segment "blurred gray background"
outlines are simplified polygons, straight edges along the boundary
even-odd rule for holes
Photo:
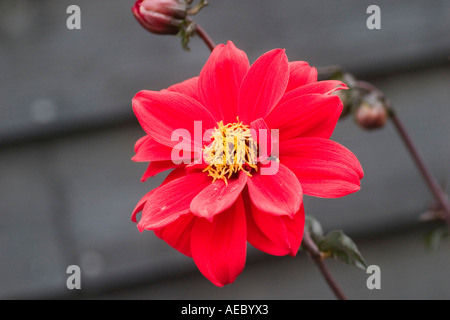
[[[295,257],[273,257],[249,248],[247,266],[234,284],[218,289],[202,276],[191,260],[171,248],[151,232],[140,233],[130,219],[131,211],[142,196],[161,182],[163,174],[142,184],[139,180],[147,165],[131,161],[134,143],[143,133],[132,113],[131,98],[141,89],[158,90],[198,74],[210,53],[197,36],[192,39],[190,52],[181,51],[180,40],[173,36],[157,36],[144,31],[130,13],[134,1],[114,0],[1,0],[0,5],[0,299],[334,299],[333,295],[312,262],[302,253]],[[210,0],[211,4],[195,18],[218,44],[231,40],[248,54],[250,62],[272,48],[284,47],[290,60],[305,60],[316,66],[340,65],[360,78],[372,82],[387,94],[434,175],[442,183],[450,184],[450,75],[449,62],[450,0],[400,0],[396,1],[326,0]],[[367,290],[365,271],[333,261],[328,265],[350,299],[450,299],[450,243],[446,240],[434,253],[424,247],[423,236],[436,225],[418,223],[418,217],[427,209],[432,197],[392,125],[370,132],[359,129],[350,116],[339,123],[332,138],[354,151],[366,171],[361,191],[345,198],[330,200],[305,198],[307,213],[319,218],[326,232],[341,228],[355,240],[368,264],[381,266],[382,290]],[[81,290],[68,291],[66,267],[73,264],[80,265],[82,273]],[[381,7],[381,30],[368,30],[366,7],[375,3]],[[66,9],[71,3],[81,7],[81,30],[68,30]]]

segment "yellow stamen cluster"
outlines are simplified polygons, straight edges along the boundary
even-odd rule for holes
[[[238,119],[238,123],[229,123],[225,126],[221,120],[218,124],[218,127],[213,130],[211,137],[213,142],[203,149],[204,159],[208,166],[203,171],[208,171],[208,175],[213,178],[213,182],[218,179],[223,179],[226,184],[228,184],[227,179],[231,178],[233,174],[243,171],[249,176],[251,176],[251,169],[257,170],[257,143],[253,140],[249,126],[241,123]]]

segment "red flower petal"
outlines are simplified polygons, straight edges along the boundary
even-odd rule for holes
[[[304,230],[305,220],[305,214],[303,202],[300,209],[292,219],[289,217],[281,217],[284,221],[286,227],[287,233],[291,247],[289,254],[291,256],[295,256],[299,249],[302,242]]]
[[[134,149],[135,153],[137,153],[141,147],[148,139],[153,139],[150,136],[146,135],[142,137],[137,140],[135,144]]]
[[[258,161],[264,161],[271,155],[272,151],[272,141],[271,132],[266,122],[261,118],[254,121],[250,124],[250,128],[254,130],[255,136],[252,136],[253,140],[258,143]]]
[[[340,81],[334,80],[326,80],[308,84],[297,88],[284,94],[278,104],[281,104],[289,100],[297,98],[299,96],[309,94],[320,94],[329,95],[335,91],[349,88],[345,84]]]
[[[181,165],[176,164],[172,161],[168,160],[170,161],[154,161],[150,163],[149,164],[145,172],[141,178],[141,182],[145,182],[148,178],[152,177],[164,171],[171,169],[176,168],[180,166],[184,166],[183,164]]]
[[[245,210],[242,197],[239,197],[233,206],[227,210],[215,216],[212,222],[202,218],[197,218],[194,224],[191,234],[191,244],[192,256],[201,273],[213,283],[220,287],[233,282],[237,276],[241,273],[245,265],[246,257],[246,239],[247,239]]]
[[[150,196],[147,200],[146,204],[143,209],[142,217],[138,225],[139,230],[142,231],[145,229],[151,230],[164,227],[178,219],[182,215],[190,213],[190,204],[193,198],[202,190],[206,187],[211,184],[211,179],[205,173],[193,173],[174,180],[157,188]]]
[[[310,67],[308,63],[304,61],[294,61],[289,63],[290,76],[286,92],[290,91],[298,87],[311,83],[317,82],[317,78],[318,74],[317,69],[313,67]]]
[[[185,94],[198,101],[199,101],[198,90],[198,83],[199,77],[194,77],[179,83],[171,86],[166,89],[167,90],[172,92],[176,92],[180,93]]]
[[[268,126],[272,129],[279,129],[280,140],[285,140],[297,137],[316,137],[329,138],[333,132],[343,108],[342,103],[338,96],[334,96],[317,94],[309,94],[307,95],[301,95],[277,105],[269,114],[265,119]]]
[[[275,49],[264,54],[254,62],[243,81],[239,94],[239,119],[245,123],[249,123],[259,118],[264,118],[272,108],[276,105],[283,95],[287,86],[289,78],[289,66],[287,57],[284,50],[280,49]]]
[[[132,213],[131,217],[131,221],[137,223],[137,219],[136,217],[139,212],[141,212],[145,205],[148,199],[152,194],[155,190],[151,190],[151,191],[147,193],[144,197],[142,197],[135,207],[135,208]]]
[[[215,47],[208,60],[201,72],[199,78],[199,93],[201,101],[219,121],[223,119],[224,123],[235,122],[236,120],[238,105],[238,97],[239,89],[245,76],[250,68],[247,56],[244,52],[236,48],[230,40],[227,45],[221,44]]]
[[[248,242],[257,249],[272,255],[281,256],[288,255],[295,256],[300,246],[303,235],[305,219],[305,213],[303,204],[298,212],[291,218],[287,216],[277,216],[266,213],[258,209],[249,201],[246,202],[247,220],[247,233]]]
[[[162,161],[167,160],[171,160],[172,148],[161,144],[156,142],[151,136],[147,135],[138,140],[136,143],[135,148],[136,155],[131,159],[134,161],[139,162]],[[187,158],[190,159],[191,157]]]
[[[302,186],[303,192],[308,195],[327,198],[334,198],[344,196],[357,191],[360,189],[360,180],[363,176],[363,170],[356,156],[349,150],[338,143],[327,139],[317,138],[299,138],[280,142],[280,162],[284,164],[292,170],[298,178]]]
[[[165,227],[158,229],[154,230],[155,235],[161,239],[180,252],[192,258],[191,249],[191,231],[194,223],[197,218],[191,214],[187,214],[181,216],[176,220]]]
[[[238,179],[228,179],[228,184],[226,185],[224,181],[220,179],[211,184],[200,192],[192,201],[190,205],[191,212],[196,216],[206,218],[211,222],[215,215],[224,211],[233,205],[236,200],[247,183],[247,176],[244,172],[240,172]]]
[[[174,92],[170,92],[166,90],[161,92],[151,91],[140,91],[133,99],[133,108],[137,118],[145,132],[158,142],[164,145],[171,147],[177,145],[180,141],[172,141],[171,138],[175,130],[184,128],[186,132],[181,134],[185,142],[195,143],[194,124],[197,120],[202,122],[202,135],[207,130],[214,127],[216,123],[210,112],[197,101],[186,95]],[[203,136],[197,138],[202,140]],[[197,147],[202,147],[202,144]]]
[[[132,213],[132,215],[131,219],[133,222],[137,222],[136,217],[137,213],[141,212],[145,205],[145,204],[151,195],[156,189],[149,191],[144,197],[143,196],[136,206]],[[166,178],[161,185],[163,185],[169,182],[181,177],[185,175],[185,171],[184,168],[178,168],[169,173],[169,174]]]
[[[250,197],[253,203],[259,210],[275,215],[287,215],[293,217],[298,210],[299,210],[302,203],[302,189],[300,184],[294,173],[281,163],[278,163],[279,167],[277,173],[270,175],[263,175],[260,170],[250,178],[247,183]]]

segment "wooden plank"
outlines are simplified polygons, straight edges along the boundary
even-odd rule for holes
[[[107,117],[109,113],[124,114],[123,109],[129,110],[131,97],[141,89],[160,89],[199,73],[209,54],[207,49],[197,38],[192,41],[190,53],[182,52],[178,39],[171,36],[158,36],[145,32],[131,16],[130,3],[118,0],[98,1],[79,0],[78,4],[82,10],[82,30],[70,30],[66,29],[66,9],[71,1],[45,2],[29,2],[27,6],[13,6],[14,0],[3,1],[0,40],[0,65],[2,81],[0,88],[0,137],[16,132],[35,134],[41,128],[54,126],[58,123],[85,122],[90,118]],[[247,51],[251,61],[266,51],[276,47],[286,48],[290,60],[307,60],[316,66],[337,64],[357,73],[391,72],[400,66],[414,69],[418,63],[441,63],[447,61],[450,44],[446,37],[450,26],[450,2],[445,0],[422,1],[418,0],[378,1],[381,11],[381,30],[369,30],[366,26],[368,2],[356,0],[338,1],[306,1],[231,0],[214,2],[197,17],[217,43],[233,40],[237,46]]]

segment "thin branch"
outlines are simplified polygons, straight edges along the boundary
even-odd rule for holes
[[[216,46],[214,42],[210,37],[206,31],[197,23],[196,24],[196,32],[198,35],[204,42],[210,50],[212,52],[215,47]]]
[[[342,290],[336,282],[330,272],[325,262],[322,254],[319,250],[317,246],[310,237],[309,233],[305,230],[303,237],[302,243],[302,247],[307,251],[310,257],[315,263],[319,269],[326,281],[329,286],[335,295],[339,300],[348,300]]]
[[[429,188],[439,203],[445,214],[445,220],[450,226],[450,204],[449,199],[436,180],[420,155],[405,127],[396,114],[391,105],[389,100],[385,97],[384,93],[371,84],[364,81],[357,81],[356,85],[358,88],[375,93],[384,102],[389,113],[390,118],[411,155]]]
[[[434,196],[438,201],[445,214],[445,218],[446,222],[450,225],[450,203],[448,198],[437,182],[419,154],[416,148],[406,130],[403,124],[398,117],[395,112],[391,112],[390,116],[399,134],[402,138],[406,146],[413,158],[416,164]]]

